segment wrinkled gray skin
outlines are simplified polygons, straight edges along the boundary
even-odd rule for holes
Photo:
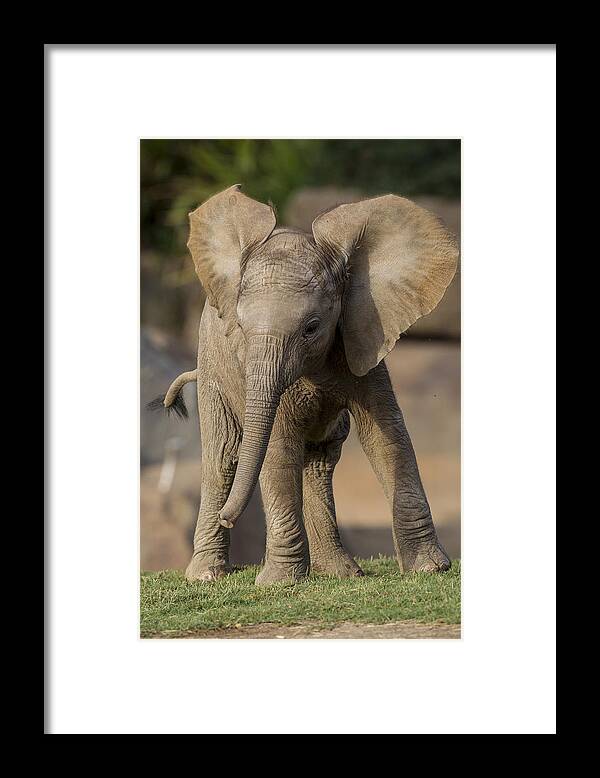
[[[231,572],[228,553],[231,529],[246,506],[259,478],[267,524],[266,556],[256,584],[302,580],[310,571],[341,577],[362,575],[360,568],[344,548],[339,538],[332,488],[333,473],[350,426],[349,412],[354,417],[359,438],[391,506],[397,560],[403,571],[445,571],[450,561],[438,541],[411,442],[383,360],[403,330],[436,305],[455,272],[457,252],[453,239],[435,217],[409,201],[392,195],[338,207],[316,218],[312,235],[276,227],[272,208],[247,198],[237,185],[210,199],[190,215],[191,233],[188,245],[208,297],[199,328],[197,386],[202,442],[202,499],[195,533],[193,555],[185,574],[189,580],[211,581]]]

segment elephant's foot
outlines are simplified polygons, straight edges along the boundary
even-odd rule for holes
[[[446,553],[436,537],[418,544],[410,543],[405,543],[400,545],[398,551],[398,561],[402,572],[444,572],[450,569],[451,563]]]
[[[311,571],[318,574],[330,576],[338,578],[347,578],[364,576],[364,572],[351,556],[343,549],[336,549],[330,552],[327,552],[311,554]]]
[[[308,575],[309,569],[309,564],[303,560],[299,562],[277,562],[267,559],[264,566],[255,579],[256,586],[266,586],[278,583],[293,583],[305,580]]]
[[[185,576],[188,581],[195,581],[212,582],[229,574],[232,572],[232,568],[226,558],[220,557],[198,555],[194,554],[185,572]]]

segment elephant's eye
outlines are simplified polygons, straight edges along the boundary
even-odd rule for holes
[[[308,323],[304,329],[304,333],[303,333],[305,337],[310,337],[314,335],[318,331],[320,322],[316,319]]]

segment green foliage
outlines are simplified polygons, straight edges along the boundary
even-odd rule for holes
[[[234,140],[141,140],[141,232],[143,248],[154,252],[158,258],[184,254],[187,235],[187,213],[212,195],[236,183],[241,183],[248,195],[264,202],[271,201],[282,211],[291,194],[300,187],[318,185],[353,187],[370,194],[390,192],[406,195],[424,194],[457,197],[460,192],[460,140]]]
[[[378,559],[358,560],[365,573],[365,577],[339,580],[334,578],[311,576],[307,581],[293,585],[280,584],[269,587],[256,587],[254,581],[258,568],[251,566],[210,584],[186,581],[180,571],[166,571],[143,574],[141,580],[141,634],[148,637],[173,631],[217,629],[237,625],[272,623],[291,625],[309,622],[330,626],[338,622],[381,623],[410,619],[425,623],[437,621],[460,624],[460,562],[454,561],[450,572],[443,574],[401,574],[395,560],[382,557]]]
[[[323,142],[323,166],[320,172],[323,182],[346,186],[354,186],[370,195],[390,192],[406,196],[417,195],[437,195],[447,197],[460,197],[460,140],[328,140]]]
[[[187,213],[212,195],[236,183],[243,184],[245,194],[264,202],[271,201],[278,207],[282,207],[291,192],[311,180],[322,150],[322,142],[306,140],[293,141],[279,140],[148,140],[141,143],[142,244],[159,252],[181,251],[187,238]]]

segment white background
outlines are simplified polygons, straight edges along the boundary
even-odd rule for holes
[[[49,521],[50,657],[49,733],[551,733],[555,731],[554,643],[555,635],[555,441],[555,50],[484,49],[279,50],[249,49],[65,49],[47,49],[49,81],[49,232],[51,368],[49,381],[51,413]],[[138,639],[138,452],[139,222],[138,138],[163,137],[358,137],[362,138],[461,137],[463,141],[463,639],[459,641],[143,640]]]

